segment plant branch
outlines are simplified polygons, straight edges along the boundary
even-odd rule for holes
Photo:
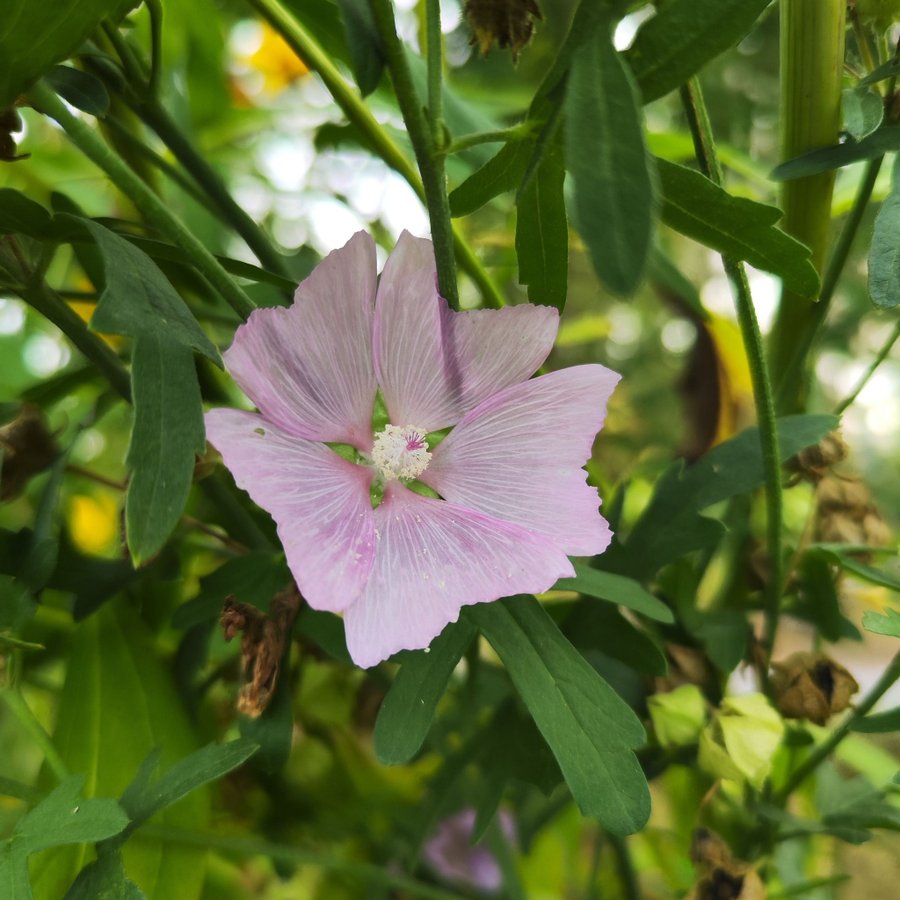
[[[346,81],[329,57],[306,29],[279,0],[246,0],[249,4],[279,33],[310,70],[315,71],[347,118],[360,132],[372,151],[408,182],[420,199],[425,199],[424,187],[416,169],[396,143],[378,122],[364,102]],[[456,228],[453,228],[454,247],[462,270],[469,276],[479,289],[484,305],[495,308],[505,306],[504,297],[471,248]]]
[[[798,787],[817,769],[819,765],[831,756],[835,749],[853,729],[854,725],[867,714],[900,677],[900,651],[893,658],[874,686],[848,717],[830,734],[828,738],[816,747],[802,764],[794,771],[785,784],[776,794],[776,799],[783,803],[797,787]]]
[[[149,222],[189,255],[195,267],[241,317],[246,319],[256,306],[195,235],[178,220],[161,201],[118,155],[113,152],[87,123],[71,113],[61,99],[44,82],[40,82],[29,91],[29,96],[35,108],[54,119],[62,128],[76,147],[99,167],[110,179],[135,205]]]
[[[60,782],[66,779],[69,775],[68,768],[52,742],[51,738],[39,722],[18,689],[12,687],[0,691],[0,696],[5,702],[8,709],[16,718],[23,729],[40,748],[49,767]]]
[[[762,338],[744,265],[740,262],[723,255],[723,263],[732,286],[738,321],[750,370],[759,429],[766,484],[765,488],[767,509],[767,544],[770,570],[767,596],[764,644],[769,658],[773,650],[780,614],[782,583],[782,524],[783,514],[782,475],[774,398],[765,356]],[[682,88],[681,96],[691,131],[700,168],[717,185],[722,185],[722,173],[716,152],[714,139],[698,79],[693,78]]]
[[[853,404],[869,380],[881,364],[887,357],[893,347],[900,337],[900,320],[895,325],[888,339],[876,355],[869,367],[846,398],[835,408],[835,415],[841,416],[849,406]]]

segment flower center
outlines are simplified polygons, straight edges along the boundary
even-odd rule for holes
[[[432,456],[428,449],[424,430],[413,426],[399,426],[388,424],[382,431],[375,435],[371,458],[385,481],[415,479],[425,471]]]

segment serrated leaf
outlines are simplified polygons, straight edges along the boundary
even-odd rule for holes
[[[406,656],[380,708],[373,735],[375,752],[380,762],[389,765],[403,764],[411,760],[419,751],[430,727],[438,704],[444,693],[453,671],[475,636],[475,630],[469,622],[461,621],[447,626],[427,650],[414,651]]]
[[[900,638],[900,612],[893,609],[887,609],[884,615],[869,611],[864,613],[862,621],[863,627],[870,632]]]
[[[516,189],[523,177],[534,150],[533,142],[526,140],[508,142],[501,147],[499,151],[449,194],[449,200],[451,215],[457,217],[470,214],[498,195]]]
[[[639,98],[630,73],[612,44],[608,22],[596,27],[594,35],[580,46],[573,55],[566,90],[566,164],[573,177],[573,221],[588,249],[595,271],[602,282],[613,291],[627,295],[635,290],[643,274],[651,244],[655,199],[653,165],[644,140]]]
[[[584,815],[598,818],[603,826],[615,834],[633,833],[645,825],[651,808],[647,784],[633,750],[645,742],[645,733],[636,715],[563,636],[549,615],[533,597],[516,597],[468,607],[463,613],[478,627],[501,658],[517,690],[557,760],[575,800]]]
[[[108,603],[74,629],[65,683],[60,698],[54,743],[68,769],[88,776],[85,791],[88,795],[120,796],[153,748],[160,747],[162,765],[170,767],[195,749],[196,739],[168,672],[164,669],[150,636],[130,605],[121,601]],[[205,849],[178,846],[146,838],[125,843],[121,853],[127,876],[151,896],[196,900],[202,891]],[[36,898],[52,900],[61,897],[87,859],[87,847],[56,848],[34,858],[32,871]],[[200,830],[208,824],[209,796],[202,788],[159,814],[159,824]]]
[[[894,162],[893,189],[883,202],[876,217],[868,261],[868,291],[873,302],[878,308],[889,309],[900,306],[900,163]]]
[[[385,64],[384,56],[369,4],[366,0],[337,0],[344,25],[351,66],[362,97],[369,95],[378,87]]]
[[[18,95],[53,65],[65,59],[75,52],[91,32],[106,18],[116,21],[137,5],[137,0],[54,0],[51,16],[44,5],[27,0],[4,0],[3,16],[0,22],[0,59],[4,60],[0,72],[0,107],[11,105]]]
[[[849,89],[842,91],[842,111],[844,126],[844,130],[856,140],[861,140],[876,130],[881,124],[884,114],[883,98],[877,92],[863,87]]]
[[[518,199],[515,241],[519,283],[527,286],[528,302],[553,306],[562,311],[566,302],[568,269],[568,230],[564,195],[565,169],[562,148],[555,143],[543,157],[528,185]]]
[[[632,44],[624,55],[632,69],[645,102],[650,102],[677,88],[713,59],[740,42],[772,0],[671,0],[640,27]]]
[[[753,427],[718,445],[685,470],[683,463],[675,463],[658,481],[654,496],[631,531],[626,544],[614,544],[604,555],[604,565],[617,572],[646,580],[662,566],[689,552],[714,545],[721,537],[725,528],[719,521],[701,516],[700,511],[716,503],[753,490],[765,481],[758,429]],[[780,418],[777,423],[782,461],[817,442],[839,424],[837,417],[826,415],[799,415]]]
[[[167,343],[176,343],[196,350],[221,367],[221,360],[217,350],[207,337],[183,301],[153,261],[133,244],[92,220],[82,219],[82,223],[94,239],[102,254],[106,283],[90,323],[92,329],[105,333],[125,334],[134,337],[150,336]]]
[[[131,473],[126,500],[126,533],[129,550],[136,566],[140,566],[159,552],[180,518],[191,486],[196,456],[204,451],[205,443],[201,396],[191,348],[148,334],[142,334],[135,342],[132,365],[132,391],[134,406],[134,419],[127,459]]]
[[[576,577],[562,579],[554,585],[554,590],[574,590],[588,596],[618,604],[660,622],[673,624],[674,618],[672,610],[633,579],[612,573],[599,570],[582,563],[573,563],[576,573]]]
[[[849,140],[843,143],[817,149],[782,163],[769,174],[774,181],[785,181],[833,170],[859,161],[871,159],[892,151],[900,149],[900,125],[883,125],[861,141]]]
[[[683,234],[734,259],[745,261],[758,268],[781,277],[788,289],[807,297],[816,296],[819,286],[819,279],[808,248],[775,225],[782,215],[779,209],[747,199],[733,196],[697,171],[663,160],[657,160],[663,198],[661,217],[666,224]]]

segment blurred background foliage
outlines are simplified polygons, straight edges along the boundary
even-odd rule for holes
[[[382,767],[372,755],[371,731],[389,680],[384,669],[360,672],[329,656],[327,626],[313,617],[305,621],[274,711],[257,724],[267,753],[156,818],[125,861],[161,897],[333,898],[479,895],[420,858],[439,820],[466,806],[481,808],[498,789],[517,820],[512,841],[497,825],[486,831],[509,897],[678,897],[698,888],[706,869],[730,871],[741,892],[693,895],[756,898],[754,878],[726,855],[769,864],[769,897],[891,897],[900,874],[900,843],[881,830],[870,843],[836,840],[824,826],[767,847],[744,802],[749,788],[726,788],[684,752],[706,727],[711,742],[726,740],[709,712],[730,671],[714,672],[697,647],[667,641],[668,675],[661,641],[635,629],[638,660],[630,669],[608,648],[592,650],[597,667],[626,698],[644,698],[647,683],[668,688],[700,682],[705,694],[650,713],[658,735],[676,722],[688,730],[663,749],[649,827],[625,844],[580,817],[498,669],[470,655],[468,678],[444,698],[425,753],[405,767]],[[130,411],[100,390],[93,370],[53,325],[12,295],[0,297],[0,384],[7,421],[23,399],[44,411],[56,446],[67,448],[65,479],[44,474],[0,508],[6,535],[32,526],[47,503],[61,514],[59,553],[78,555],[69,584],[48,584],[24,637],[41,648],[3,657],[70,771],[92,770],[89,793],[118,796],[153,745],[164,746],[163,769],[208,740],[238,733],[233,704],[239,680],[238,654],[209,620],[225,592],[265,604],[280,582],[269,557],[235,556],[221,539],[225,522],[206,494],[194,491],[173,542],[134,580],[122,566],[122,522]],[[272,29],[239,0],[164,3],[158,89],[166,115],[278,245],[283,276],[296,281],[361,227],[376,235],[381,262],[402,230],[427,234],[428,218],[407,182],[371,153],[320,82]],[[633,297],[619,298],[601,287],[576,232],[570,232],[568,299],[551,368],[598,360],[623,374],[589,470],[627,534],[674,456],[694,459],[754,421],[750,378],[720,257],[664,228],[659,241],[693,288],[667,290],[663,278],[648,278]],[[771,8],[739,45],[706,66],[700,76],[730,192],[775,205],[779,187],[768,174],[779,161],[778,17]],[[453,136],[517,123],[566,35],[575,0],[550,0],[517,62],[499,48],[480,56],[457,0],[441,3],[446,59],[446,114]],[[870,531],[823,540],[888,544],[900,523],[900,357],[887,358],[842,419],[846,476],[869,488]],[[895,312],[873,310],[866,289],[866,254],[877,204],[866,213],[819,344],[808,409],[829,412],[847,396],[894,328]],[[88,215],[136,222],[141,214],[42,116],[24,107],[16,147],[29,158],[0,166],[0,183],[55,209],[61,193]],[[253,253],[179,171],[179,161],[122,95],[114,93],[99,130],[211,252],[255,264]],[[898,738],[889,734],[849,737],[820,777],[797,792],[800,818],[849,802],[838,768],[884,785],[897,773]],[[513,197],[505,195],[459,222],[510,303],[527,299],[516,279]],[[0,713],[1,778],[46,791],[53,784],[39,744],[5,708]],[[645,107],[649,147],[662,158],[691,163],[694,152],[677,93]],[[96,263],[65,246],[54,257],[48,277],[79,315],[87,319],[97,299]],[[237,320],[181,264],[162,265],[217,346],[226,346]],[[285,0],[348,78],[349,59],[338,7],[329,0]],[[866,633],[864,643],[835,639],[828,650],[865,689],[877,679],[897,639]],[[58,898],[85,857],[83,850],[32,857],[35,897]],[[891,589],[848,576],[838,586],[845,622],[890,607]],[[388,80],[384,75],[367,105],[402,147],[409,146]],[[773,275],[750,270],[750,284],[764,331],[772,321],[781,285]],[[813,725],[786,725],[777,715],[777,737],[765,769],[786,765]],[[91,608],[79,587],[105,579],[111,595],[124,590],[140,618],[117,602],[76,624]],[[2,575],[0,629],[17,627],[31,601]],[[415,49],[423,42],[424,3],[395,3],[400,34]],[[802,484],[787,495],[786,528],[797,540],[807,526],[810,488]],[[820,645],[809,625],[795,620],[781,632],[776,658]],[[451,190],[494,152],[483,143],[447,160]],[[861,176],[861,163],[839,171],[832,214],[846,215]],[[199,376],[208,400],[239,402],[227,378],[201,360]],[[153,21],[143,5],[120,28],[133,47],[149,48]],[[626,48],[651,7],[633,2],[615,32],[616,47]],[[0,799],[0,834],[9,834],[31,798],[13,792]],[[283,302],[283,288],[258,281],[246,289],[261,306]],[[702,600],[715,597],[728,573],[712,566],[697,589]],[[210,853],[187,845],[184,829],[216,833]],[[695,844],[700,825],[724,835],[732,849]],[[677,564],[666,570],[670,597],[691,573]],[[737,653],[730,681],[738,694],[750,683]],[[756,711],[730,710],[731,721],[746,716],[757,735],[766,730]],[[881,201],[890,189],[890,167],[884,166],[872,196]],[[462,275],[462,304],[478,303],[477,288]],[[763,515],[756,496],[744,505],[754,527]],[[74,736],[92,729],[97,742],[83,752]],[[490,737],[471,743],[472,716]],[[851,37],[847,66],[863,68]],[[897,580],[900,569],[890,560],[878,563]],[[85,72],[98,64],[88,54],[78,59]],[[271,537],[271,522],[258,515],[256,525]],[[109,35],[97,34],[97,46],[109,51]],[[129,339],[108,336],[114,351]]]

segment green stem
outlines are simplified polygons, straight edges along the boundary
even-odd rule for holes
[[[783,514],[782,475],[774,398],[766,362],[762,338],[744,265],[723,255],[723,264],[732,286],[738,321],[749,366],[759,427],[763,464],[766,480],[765,488],[767,508],[767,542],[770,571],[767,595],[764,644],[769,658],[773,650],[780,614],[782,583],[782,524]],[[693,78],[682,89],[682,100],[690,127],[700,168],[715,184],[722,185],[722,174],[715,148],[714,139],[698,79]]]
[[[623,890],[623,897],[627,900],[641,900],[641,892],[638,878],[628,846],[625,838],[611,833],[607,835],[609,844],[616,859],[617,867]]]
[[[47,764],[59,781],[65,780],[69,775],[68,768],[55,747],[50,737],[38,721],[19,691],[13,687],[0,691],[0,695],[10,711],[17,719],[22,727],[42,751]]]
[[[862,376],[850,393],[835,409],[835,415],[840,416],[853,404],[869,380],[881,364],[887,357],[893,347],[900,337],[900,321],[898,321],[887,340],[873,360],[873,362]]]
[[[439,290],[453,308],[458,308],[459,303],[452,229],[444,168],[444,157],[437,152],[434,139],[412,79],[404,46],[397,33],[392,4],[387,0],[370,0],[373,14],[382,42],[395,93],[415,154],[424,189],[425,203],[430,223],[436,263]],[[432,91],[432,80],[437,79],[436,93],[440,93],[440,30],[438,21],[436,47],[433,42],[432,8],[436,5],[433,0],[429,0],[428,17],[429,95]]]
[[[846,0],[781,0],[781,90],[782,158],[790,159],[813,149],[836,143],[839,135],[846,6]],[[779,387],[780,409],[794,411],[803,407],[805,356],[788,381],[787,373],[798,344],[811,347],[811,334],[817,326],[815,299],[783,291],[770,339],[770,358],[773,377]],[[833,171],[785,182],[782,193],[783,229],[810,248],[812,262],[822,274],[828,244],[832,195],[835,175]]]
[[[534,130],[534,122],[527,121],[514,126],[503,129],[482,132],[478,132],[463,136],[447,145],[442,152],[446,155],[452,155],[485,143],[503,143],[519,141],[529,136]]]
[[[105,172],[110,179],[135,205],[149,222],[188,254],[197,269],[242,318],[246,319],[256,306],[206,248],[170,211],[167,207],[127,165],[119,156],[112,152],[89,125],[71,113],[59,97],[44,82],[40,82],[28,92],[33,105],[56,121],[79,150]]]
[[[443,100],[442,82],[443,72],[443,53],[440,14],[440,0],[426,0],[426,45],[428,108],[428,115],[433,143],[435,150],[440,150],[444,143]]]
[[[804,364],[820,327],[827,315],[835,289],[845,265],[874,188],[884,157],[880,156],[867,162],[852,206],[839,235],[823,278],[819,301],[809,310],[807,326],[798,336],[777,388],[776,406],[785,409],[789,404],[789,391],[802,381]]]
[[[275,844],[263,841],[192,831],[168,825],[160,825],[149,823],[141,827],[139,835],[175,845],[209,848],[242,856],[262,856],[277,861],[300,866],[307,866],[337,873],[371,883],[398,889],[425,900],[459,900],[459,894],[446,891],[403,875],[394,874],[386,867],[325,856],[291,846]]]
[[[370,148],[390,167],[403,177],[421,199],[425,199],[424,187],[415,166],[410,162],[399,147],[377,121],[366,105],[344,78],[328,56],[306,29],[284,6],[279,0],[246,0],[278,32],[311,70],[317,72],[331,95],[348,119],[360,132]],[[461,234],[453,228],[454,244],[461,268],[477,286],[486,306],[497,308],[505,305],[504,297]]]
[[[794,771],[785,784],[776,794],[776,799],[782,803],[817,769],[819,765],[831,756],[836,748],[848,735],[853,729],[854,725],[867,714],[900,677],[900,651],[893,658],[874,686],[848,717],[830,734],[828,738],[816,747],[801,765]]]

